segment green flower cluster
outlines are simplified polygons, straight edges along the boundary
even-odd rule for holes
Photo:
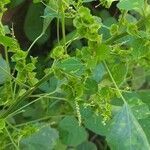
[[[98,33],[98,29],[99,30],[101,26],[101,22],[99,18],[95,16],[92,16],[89,9],[82,6],[83,7],[80,7],[73,22],[74,26],[76,27],[77,31],[81,37],[87,38],[89,40],[94,41],[98,41],[102,38],[101,37]]]

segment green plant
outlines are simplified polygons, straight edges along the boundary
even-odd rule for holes
[[[150,118],[150,106],[149,97],[150,75],[149,71],[150,67],[150,6],[146,0],[120,0],[117,4],[117,8],[120,12],[119,19],[113,18],[105,11],[102,13],[93,15],[88,4],[95,0],[49,0],[45,1],[35,0],[30,6],[25,23],[24,30],[29,39],[32,43],[29,48],[22,50],[12,31],[8,31],[8,26],[2,25],[2,16],[6,10],[5,6],[11,2],[8,0],[2,0],[0,3],[1,14],[0,12],[0,43],[4,49],[4,57],[0,56],[0,103],[1,107],[0,116],[0,149],[31,150],[61,150],[65,149],[88,150],[102,149],[123,150],[150,150],[150,134],[149,130]],[[30,52],[36,43],[40,44],[46,42],[50,34],[50,23],[56,19],[57,37],[53,43],[54,47],[41,62],[46,63],[44,72],[40,65],[40,58],[31,56]],[[109,9],[111,5],[115,0],[102,0],[99,4]],[[32,11],[31,7],[43,12],[43,15],[38,17]],[[98,142],[93,142],[95,138],[103,139],[103,145]],[[71,31],[67,31],[66,26],[71,26]],[[30,22],[34,14],[36,22],[34,21]],[[34,27],[37,23],[37,26],[34,32]],[[95,135],[91,137],[91,132]],[[103,136],[106,138],[99,138]]]

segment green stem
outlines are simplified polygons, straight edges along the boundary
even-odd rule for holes
[[[59,21],[60,17],[59,19],[60,15],[60,12],[58,8],[58,12],[56,13],[58,13],[57,22],[57,41],[60,46],[60,34],[59,29],[60,19]],[[57,2],[59,7],[59,0]]]
[[[8,115],[8,117],[13,116],[17,114],[19,113],[17,112],[23,111],[21,110],[27,107],[40,100],[47,97],[47,95],[45,95],[43,96],[38,98],[23,106],[16,110],[12,113]],[[53,92],[51,93],[48,94],[51,95],[55,93]]]
[[[111,44],[116,41],[128,35],[128,33],[126,32],[124,32],[120,34],[112,37],[106,40],[105,43],[105,44],[109,44],[107,45]]]
[[[61,118],[66,116],[66,114],[64,115],[50,116],[46,116],[38,119],[27,122],[16,125],[15,127],[21,127],[26,125],[31,124],[42,121],[47,120],[51,118],[57,118],[61,117]],[[69,113],[68,115],[70,115]]]
[[[1,71],[2,70],[10,77],[18,84],[20,84],[25,87],[27,88],[31,88],[29,86],[25,84],[18,80],[8,72],[2,67],[0,66]]]
[[[62,0],[59,0],[59,8],[61,15],[61,21],[62,29],[63,43],[65,51],[65,53],[67,53],[66,46],[66,41],[65,28],[65,14],[63,6],[63,4]]]
[[[9,72],[8,72],[11,76],[11,72],[9,62],[8,53],[6,45],[4,48],[5,54],[5,58],[8,66]],[[11,96],[14,101],[13,96],[13,86],[12,79],[9,75],[9,84],[11,92]],[[9,88],[8,89],[9,91]]]
[[[50,77],[52,72],[49,73],[42,78],[36,85],[28,90],[21,96],[15,101],[16,102],[12,104],[7,110],[0,114],[0,118],[5,118],[10,114],[14,112],[22,102],[30,96],[40,85],[47,81]]]
[[[11,135],[6,127],[5,128],[6,132],[8,135],[10,139],[16,150],[19,150],[19,148],[16,144],[11,136]]]
[[[6,120],[7,125],[11,128],[17,132],[19,132],[19,129],[18,129],[13,125],[7,121]]]
[[[34,45],[44,34],[44,32],[42,32],[33,42],[30,46],[27,51],[29,54],[29,52]]]
[[[57,18],[57,41],[60,46],[60,40],[59,33],[60,35],[59,30],[59,18]]]
[[[114,85],[118,93],[122,99],[125,104],[127,103],[119,88],[117,84],[116,85],[116,81],[115,81],[111,72],[109,68],[108,67],[107,63],[104,61],[103,62],[105,67]]]

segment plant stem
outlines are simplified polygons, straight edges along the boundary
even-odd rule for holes
[[[28,90],[21,96],[15,101],[15,103],[10,106],[7,110],[0,114],[0,118],[6,118],[7,116],[15,111],[15,108],[16,110],[18,106],[27,98],[42,84],[47,81],[50,77],[52,72],[51,72],[46,75],[36,84],[34,85],[36,86],[32,87]]]
[[[27,88],[31,88],[29,86],[25,84],[18,80],[8,72],[7,73],[7,69],[6,71],[3,67],[0,66],[1,71],[2,70],[11,78],[17,83],[22,85],[23,86]]]
[[[125,104],[126,104],[126,101],[119,88],[117,84],[116,85],[116,81],[115,81],[111,72],[110,69],[109,69],[107,64],[106,61],[103,61],[105,67],[114,85],[118,93],[122,99]]]
[[[7,48],[8,47],[4,46],[5,54],[5,58],[8,66],[7,66],[9,71],[10,76],[11,75],[11,73],[9,61]],[[11,77],[9,76],[9,84],[11,92],[11,96],[14,101],[13,96],[13,86]],[[9,88],[8,87],[8,89],[9,89]]]
[[[63,4],[62,0],[59,0],[59,8],[61,15],[61,21],[62,29],[63,43],[65,51],[65,53],[67,53],[66,46],[66,41],[65,28],[65,14],[63,6]]]
[[[58,13],[57,22],[57,41],[60,46],[60,36],[59,29],[60,19],[59,21],[60,17],[59,19],[60,15],[60,12],[58,8],[58,12],[56,13]],[[59,7],[59,0],[57,2]]]
[[[35,123],[41,121],[47,120],[51,118],[55,118],[59,117],[57,118],[62,117],[60,118],[67,116],[65,115],[58,115],[56,116],[47,116],[34,120],[23,123],[17,125],[14,127],[21,127],[26,125]],[[69,113],[68,115],[70,115]]]
[[[38,101],[42,99],[47,97],[47,95],[45,95],[43,96],[38,98],[25,105],[20,108],[16,110],[12,113],[7,116],[9,117],[10,116],[14,116],[14,114],[19,114],[17,113],[23,110],[21,109],[23,109]],[[48,95],[54,94],[54,92],[53,92]],[[51,97],[50,96],[50,98],[51,98]],[[53,98],[53,97],[52,96],[52,98]]]
[[[27,51],[29,54],[29,52],[34,45],[44,34],[44,32],[42,32],[32,43],[28,49]]]
[[[11,136],[11,135],[6,127],[5,128],[5,129],[12,143],[16,149],[17,150],[19,150],[19,148],[16,144]]]
[[[126,32],[124,32],[120,34],[112,37],[106,40],[105,43],[105,44],[109,44],[107,45],[111,44],[116,41],[122,38],[123,37],[127,36],[129,34]]]

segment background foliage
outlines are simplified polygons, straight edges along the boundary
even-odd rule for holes
[[[150,133],[149,129],[150,125],[150,57],[150,8],[149,1],[145,0],[72,0],[47,0],[43,1],[39,0],[0,0],[0,7],[0,66],[0,150],[87,150],[150,150]]]

